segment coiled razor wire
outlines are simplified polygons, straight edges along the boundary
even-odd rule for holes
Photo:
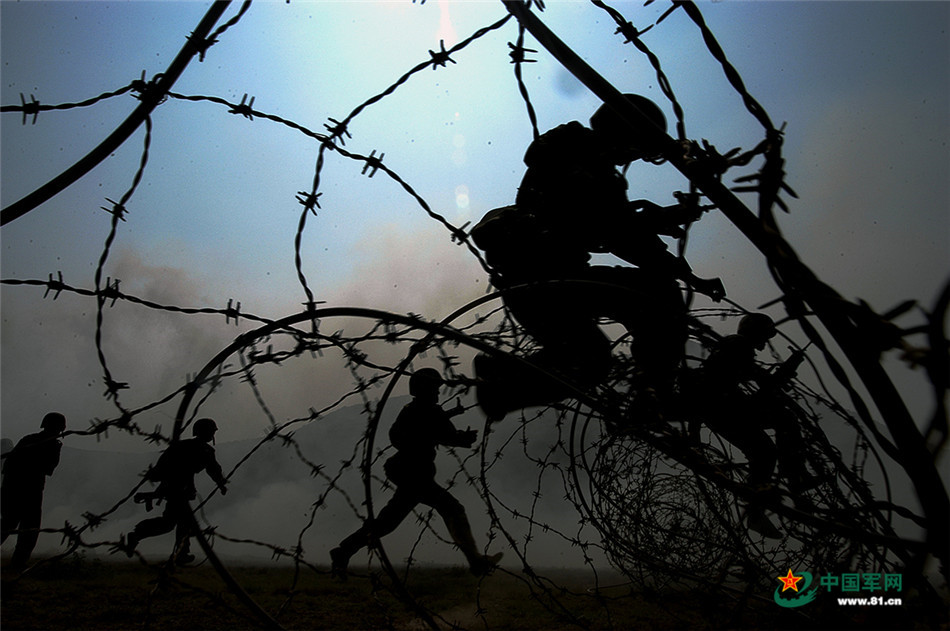
[[[79,102],[47,105],[21,95],[21,103],[0,108],[35,123],[38,114],[89,106],[130,92],[143,102],[125,125],[102,144],[109,147],[3,211],[3,224],[18,218],[68,186],[78,172],[103,159],[143,122],[147,132],[139,167],[127,192],[104,208],[112,219],[91,289],[68,285],[59,270],[45,279],[2,279],[4,285],[42,288],[55,299],[63,292],[96,300],[96,348],[106,390],[118,413],[71,434],[103,436],[112,428],[160,445],[175,441],[226,383],[246,383],[269,426],[267,433],[226,474],[231,479],[270,443],[280,444],[311,473],[316,493],[294,548],[248,538],[206,521],[204,510],[211,496],[195,505],[195,537],[254,625],[276,628],[294,597],[303,571],[326,574],[326,560],[307,557],[303,541],[317,530],[319,511],[331,501],[342,501],[359,520],[373,519],[379,496],[390,484],[378,474],[387,451],[378,440],[381,420],[396,386],[422,356],[438,358],[452,398],[473,406],[474,379],[462,366],[461,356],[479,352],[505,357],[539,371],[527,358],[534,345],[506,311],[500,294],[485,295],[439,321],[372,309],[320,306],[303,273],[302,244],[309,214],[316,215],[327,151],[363,164],[363,175],[387,175],[489,271],[466,231],[438,213],[375,152],[363,155],[344,149],[349,124],[364,110],[403,87],[421,70],[446,68],[453,55],[516,18],[517,35],[508,52],[535,137],[538,133],[535,111],[520,71],[539,50],[524,47],[527,30],[609,104],[615,90],[570,54],[536,17],[544,3],[503,2],[510,13],[447,50],[442,45],[383,91],[318,131],[254,108],[254,97],[235,103],[213,96],[172,93],[173,81],[195,55],[202,61],[212,45],[247,14],[249,1],[224,26],[211,31],[231,3],[216,1],[167,72]],[[561,383],[573,397],[542,409],[529,409],[495,426],[483,426],[481,445],[464,455],[452,451],[457,466],[447,484],[473,488],[490,518],[487,549],[503,548],[521,564],[520,571],[497,569],[523,583],[535,600],[560,619],[586,629],[594,624],[571,609],[580,597],[602,609],[609,627],[624,599],[609,596],[600,576],[602,558],[625,577],[627,586],[644,592],[698,585],[726,596],[729,606],[754,599],[788,567],[824,568],[830,571],[907,572],[917,577],[928,553],[948,562],[940,540],[947,524],[946,492],[930,470],[947,437],[946,409],[940,406],[923,435],[907,425],[900,400],[873,401],[892,436],[885,436],[841,364],[850,360],[872,391],[881,383],[869,359],[838,358],[809,319],[812,310],[821,311],[838,344],[868,325],[886,328],[910,309],[905,305],[882,315],[842,299],[810,275],[781,236],[771,214],[774,204],[788,210],[778,193],[792,194],[782,171],[781,136],[727,59],[693,2],[674,1],[656,22],[641,30],[604,2],[593,0],[617,25],[617,32],[647,57],[677,118],[677,137],[666,157],[689,176],[693,193],[703,192],[767,254],[789,316],[785,326],[797,324],[832,368],[830,379],[850,393],[847,406],[837,401],[812,357],[807,358],[818,390],[797,379],[783,404],[796,415],[807,444],[806,462],[823,482],[797,496],[785,488],[769,507],[782,521],[785,539],[770,544],[748,530],[739,507],[750,498],[743,459],[727,443],[708,433],[698,442],[674,423],[630,422],[631,375],[636,367],[628,333],[615,339],[613,376],[594,393]],[[152,302],[121,291],[119,279],[101,278],[127,204],[147,174],[152,110],[167,100],[211,102],[251,121],[255,117],[286,126],[320,143],[312,186],[296,195],[301,208],[294,244],[296,273],[306,299],[304,311],[276,320],[241,311],[241,303],[229,298],[226,307],[189,308]],[[101,340],[109,333],[106,312],[118,301],[159,312],[224,316],[226,325],[243,319],[259,327],[240,335],[184,384],[152,402],[132,409],[120,401],[128,386],[113,375]],[[766,137],[755,149],[722,153],[687,139],[684,112],[664,71],[642,36],[679,10],[698,26],[704,42]],[[278,423],[256,374],[300,361],[326,362],[338,357],[352,378],[352,389],[323,408],[303,411],[295,418]],[[212,549],[215,540],[268,551],[277,559],[291,559],[296,569],[285,603],[275,611],[265,611],[244,591]],[[375,591],[391,591],[432,629],[456,625],[415,598],[409,581],[419,546],[432,537],[449,544],[432,526],[432,511],[418,513],[418,534],[401,571],[390,561],[384,541],[374,543],[365,577]],[[366,429],[336,465],[314,460],[294,435],[295,428],[319,424],[330,413],[356,401],[362,406]],[[552,538],[579,551],[596,587],[575,593],[535,569],[537,542]],[[46,564],[86,549],[117,549],[119,542],[97,540],[92,532],[132,499],[145,482],[144,477],[105,511],[82,513],[82,524],[42,530],[62,534],[64,551]],[[928,348],[921,361],[941,402],[947,389],[946,338],[942,325],[950,297],[946,291],[916,332],[927,336]],[[691,311],[690,338],[705,353],[719,338],[708,321],[737,318],[748,310],[735,304],[720,309]],[[887,463],[893,459],[909,473],[922,500],[920,516],[891,498]],[[758,193],[758,224],[738,200],[717,187],[724,173],[762,158],[761,171],[738,179],[735,191]],[[535,471],[530,499],[509,497],[498,478],[511,463],[529,464]],[[172,434],[140,426],[136,419],[145,412],[179,401]],[[831,415],[851,431],[850,459],[821,429]],[[170,564],[152,564],[160,578],[220,602],[220,597],[192,585]],[[550,503],[576,511],[575,531],[549,522]],[[928,535],[923,542],[897,536],[897,522],[918,524]],[[876,496],[864,479],[871,468],[884,478],[885,497]],[[492,624],[478,590],[475,596],[480,626]],[[362,494],[348,492],[344,481],[355,475],[362,479]],[[324,333],[334,319],[346,322],[347,329]],[[380,348],[406,349],[398,362]],[[806,512],[796,507],[803,499],[816,509]]]

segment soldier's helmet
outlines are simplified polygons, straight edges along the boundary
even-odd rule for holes
[[[744,316],[740,321],[737,328],[737,333],[753,340],[759,343],[764,343],[776,335],[777,332],[774,321],[768,315],[757,313],[753,313]]]
[[[615,110],[606,103],[600,106],[590,118],[590,128],[602,133],[605,137],[612,138],[617,146],[623,148],[622,156],[623,164],[638,159],[651,159],[659,157],[662,153],[662,147],[659,141],[661,134],[665,134],[667,127],[666,118],[658,106],[651,100],[636,94],[624,94],[625,99],[649,121],[649,126],[641,129],[634,128]]]
[[[44,416],[41,422],[41,428],[58,434],[64,431],[66,426],[66,418],[63,414],[56,412],[50,412]]]
[[[214,435],[217,430],[217,425],[211,418],[202,418],[195,421],[192,427],[192,432],[194,436],[209,442],[213,440]]]
[[[417,396],[434,393],[437,394],[439,389],[444,382],[441,375],[436,369],[430,368],[422,368],[411,375],[409,382],[409,391],[412,396]]]

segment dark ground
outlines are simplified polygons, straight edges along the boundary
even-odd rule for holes
[[[603,578],[599,595],[593,589],[591,574],[562,571],[544,572],[546,589],[530,588],[524,574],[500,571],[480,582],[460,568],[414,569],[406,586],[416,600],[437,615],[440,628],[525,630],[600,629],[948,629],[946,618],[928,621],[913,600],[900,607],[839,607],[834,603],[814,603],[800,610],[781,609],[765,597],[744,603],[707,589],[648,596]],[[223,629],[231,631],[261,627],[208,564],[180,569],[164,577],[161,567],[132,562],[104,562],[76,557],[35,567],[21,576],[4,568],[0,596],[0,625],[4,631],[29,630]],[[427,623],[384,588],[391,583],[387,576],[352,576],[345,584],[331,579],[328,574],[303,567],[296,583],[293,567],[275,566],[228,566],[229,571],[256,602],[285,629],[428,629]]]

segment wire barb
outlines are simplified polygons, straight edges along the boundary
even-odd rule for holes
[[[373,177],[378,169],[383,167],[382,160],[385,154],[381,152],[379,156],[375,156],[375,148],[369,156],[365,158],[365,164],[360,174],[366,175],[369,169],[369,178]]]
[[[128,382],[118,382],[109,377],[104,377],[104,381],[106,385],[106,389],[104,395],[107,400],[117,400],[118,398],[119,391],[130,388]]]
[[[238,325],[240,316],[241,303],[238,301],[235,306],[232,307],[233,299],[229,298],[225,312],[226,320],[226,324],[230,323],[232,317],[236,326]]]
[[[193,31],[186,39],[191,43],[199,57],[199,62],[204,62],[207,51],[210,47],[218,42],[218,40],[212,36],[205,38],[195,35]]]
[[[446,67],[446,62],[456,63],[450,56],[450,52],[445,49],[444,40],[440,40],[440,51],[436,52],[431,50],[428,51],[431,57],[431,64],[434,71],[439,66]]]
[[[111,298],[112,301],[109,306],[114,307],[116,300],[122,296],[119,290],[120,280],[118,279],[113,280],[111,277],[107,277],[105,288],[99,292],[100,300],[102,303]]]
[[[51,272],[49,275],[49,279],[47,283],[47,288],[43,295],[44,299],[48,296],[51,291],[55,292],[53,296],[53,300],[57,299],[62,291],[67,287],[63,281],[63,276],[61,271],[57,271],[57,278],[55,281]]]
[[[346,122],[341,122],[329,117],[329,120],[332,125],[324,124],[325,129],[330,132],[330,138],[327,140],[332,144],[335,139],[340,139],[340,146],[345,146],[345,138],[350,138],[351,136],[347,129],[347,125]]]
[[[509,56],[512,64],[529,63],[534,63],[538,61],[534,59],[526,59],[526,53],[537,53],[538,50],[526,48],[522,46],[513,44],[509,41],[507,44],[510,49]]]
[[[318,198],[323,194],[314,192],[308,193],[304,191],[298,191],[296,198],[299,203],[303,205],[305,209],[311,212],[315,216],[317,216],[315,208],[320,208],[319,200]]]
[[[109,198],[104,198],[113,206],[109,207],[100,206],[100,208],[111,214],[121,221],[126,221],[125,216],[128,212],[128,211],[124,205]]]
[[[254,113],[253,106],[255,97],[251,97],[249,102],[247,102],[248,95],[246,92],[242,97],[241,104],[233,105],[229,111],[229,113],[243,116],[249,120],[253,120]]]
[[[32,115],[32,125],[36,124],[38,114],[40,110],[40,104],[31,93],[30,98],[30,102],[26,102],[23,93],[20,93],[20,98],[22,106],[22,124],[25,125],[28,116]]]
[[[162,73],[156,74],[151,81],[146,81],[146,71],[143,69],[140,79],[134,80],[131,85],[131,89],[134,97],[146,103],[153,103],[157,105],[165,102],[168,97],[167,93],[158,85],[163,75]]]

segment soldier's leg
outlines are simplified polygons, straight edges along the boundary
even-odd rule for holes
[[[592,266],[585,277],[595,283],[589,288],[587,298],[582,301],[594,314],[618,321],[631,335],[631,351],[636,364],[638,388],[655,392],[658,398],[670,398],[676,371],[684,356],[688,332],[687,308],[676,280],[668,275],[649,273],[642,269],[622,267]]]
[[[442,518],[450,535],[466,557],[470,559],[478,555],[478,551],[465,510],[461,503],[446,490],[438,486],[433,481],[432,488],[428,489],[422,503],[434,508]]]
[[[764,428],[743,417],[741,409],[726,410],[721,414],[710,415],[706,422],[710,429],[740,450],[746,458],[748,463],[748,474],[747,483],[754,487],[764,487],[771,482],[777,459],[776,447]],[[723,416],[731,412],[735,416]]]
[[[776,432],[776,443],[779,473],[786,482],[790,491],[797,496],[802,493],[819,485],[821,481],[810,473],[806,467],[805,444],[800,427],[796,418],[791,414],[789,410],[779,405],[773,405],[768,412],[772,420],[771,425]]]
[[[591,312],[585,302],[589,297],[590,288],[585,284],[587,269],[577,271],[576,277],[560,280],[554,279],[523,291],[517,291],[506,297],[505,301],[511,313],[533,339],[544,349],[533,358],[544,365],[586,385],[591,385],[601,379],[606,373],[610,357],[610,343],[598,325],[597,314]]]
[[[11,563],[13,567],[25,567],[37,542],[42,519],[42,490],[36,490],[28,494],[24,494],[21,498],[21,509],[19,527],[20,531],[17,537],[16,545],[12,556]]]
[[[472,572],[477,575],[482,575],[491,571],[502,555],[487,556],[481,553],[476,544],[466,512],[462,504],[445,489],[437,485],[433,480],[423,491],[420,497],[420,502],[434,508],[441,516],[451,537],[466,557]]]
[[[175,533],[175,548],[173,554],[175,561],[179,563],[189,563],[195,559],[190,553],[190,545],[191,537],[194,533],[193,526],[194,519],[191,515],[190,508],[186,502],[173,507],[174,517],[176,521]]]
[[[175,520],[164,515],[146,520],[144,520],[136,525],[133,531],[136,539],[140,540],[168,533],[175,529],[177,524]]]
[[[722,413],[732,413],[731,417],[716,416],[706,422],[711,429],[743,452],[748,462],[748,476],[746,482],[754,490],[747,506],[746,515],[750,529],[769,538],[777,539],[781,537],[781,533],[769,519],[766,514],[768,499],[775,490],[771,483],[777,459],[777,452],[774,444],[762,425],[758,424],[759,418],[747,416],[754,408],[740,404]]]
[[[409,494],[398,490],[393,497],[380,511],[375,519],[366,521],[362,527],[341,542],[340,547],[348,551],[350,555],[369,544],[371,537],[378,539],[394,531],[403,520],[409,515],[417,503]]]
[[[126,539],[126,552],[129,557],[137,545],[143,539],[161,535],[170,532],[176,528],[178,521],[173,507],[171,502],[167,502],[162,515],[157,517],[144,520],[138,523],[128,535]]]
[[[349,559],[361,549],[370,545],[371,540],[377,540],[395,530],[398,526],[411,512],[418,502],[413,493],[397,487],[396,493],[372,521],[367,520],[361,527],[341,541],[339,545],[330,551],[333,574],[341,578],[345,577]]]
[[[21,491],[12,484],[6,484],[0,492],[0,530],[2,530],[2,538],[0,542],[5,541],[11,533],[17,530],[20,524],[21,518]]]
[[[562,288],[559,305],[546,309],[533,305],[530,309],[522,308],[519,320],[531,336],[540,343],[541,348],[524,358],[531,364],[538,366],[539,370],[511,358],[479,354],[474,358],[474,368],[478,381],[476,395],[479,405],[492,422],[501,420],[507,413],[528,407],[547,405],[571,396],[574,391],[564,385],[562,381],[582,390],[600,383],[610,368],[611,344],[598,325],[595,318],[577,307],[572,293]],[[525,315],[524,311],[530,311],[532,318]]]

